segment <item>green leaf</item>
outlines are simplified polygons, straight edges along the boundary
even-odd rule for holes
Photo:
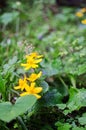
[[[45,93],[49,90],[49,86],[47,82],[43,81],[40,83],[40,85],[43,89],[43,93]]]
[[[85,128],[81,127],[76,127],[72,128],[72,130],[86,130]]]
[[[15,12],[11,12],[5,13],[1,16],[1,22],[5,25],[9,24],[11,22],[16,18],[18,18],[16,17],[20,14],[16,11]]]
[[[67,111],[66,112],[69,112],[69,113],[75,110],[79,110],[81,107],[85,107],[86,106],[86,89],[82,88],[82,89],[77,89],[77,88],[74,88],[72,87],[70,88],[69,93],[70,96],[69,96],[69,100],[67,104],[67,108],[69,108],[69,110]],[[65,111],[64,112],[65,112]]]
[[[1,93],[3,98],[5,98],[5,81],[2,77],[0,73],[0,93]]]
[[[46,67],[42,70],[43,72],[43,74],[47,77],[48,77],[58,74],[58,69],[52,66],[52,64],[50,63],[46,64],[45,62],[45,66],[42,67]]]
[[[13,56],[15,57],[12,57],[12,59],[9,59],[8,64],[7,62],[4,66],[3,64],[3,73],[6,74],[8,72],[12,72],[12,74],[15,68],[14,67],[15,63],[16,65],[17,60],[17,56]]]
[[[86,125],[86,117],[82,117],[78,119],[80,124],[82,125]]]
[[[58,130],[70,130],[71,126],[69,123],[65,123],[57,122],[56,121],[55,126],[58,126]]]
[[[46,106],[53,106],[54,104],[54,106],[62,102],[62,98],[63,98],[61,94],[62,93],[60,93],[55,89],[52,90],[47,92],[44,96]]]
[[[78,118],[79,123],[82,125],[86,125],[86,113],[85,113],[81,116],[83,117]]]
[[[59,109],[64,110],[66,108],[66,104],[57,104],[57,105]]]
[[[32,95],[27,96],[29,95],[21,97],[20,97],[16,100],[15,104],[11,104],[10,102],[6,102],[0,103],[0,118],[2,121],[9,122],[17,117],[25,112],[29,109],[34,105],[36,101],[36,97]]]
[[[83,62],[83,64],[78,66],[78,75],[80,75],[86,73],[86,63],[84,64]]]

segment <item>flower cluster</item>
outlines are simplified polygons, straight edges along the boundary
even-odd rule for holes
[[[84,17],[86,14],[86,8],[84,8],[80,9],[77,13],[76,11],[76,16],[80,18]],[[81,21],[82,24],[86,24],[86,18],[82,20]]]
[[[19,79],[19,85],[14,87],[15,90],[20,89],[22,91],[20,95],[21,96],[30,95],[31,94],[37,97],[37,99],[41,98],[42,97],[38,94],[42,91],[42,87],[36,87],[36,80],[41,77],[42,73],[41,71],[37,74],[38,73],[33,73],[28,77],[26,77],[26,74],[23,79]],[[23,63],[20,65],[25,67],[25,70],[29,70],[31,67],[35,72],[34,68],[35,69],[39,67],[38,62],[39,64],[42,60],[43,55],[37,55],[39,54],[35,52],[33,53],[32,53],[28,55],[26,55],[26,63]]]

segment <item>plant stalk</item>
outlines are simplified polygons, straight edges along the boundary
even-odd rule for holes
[[[19,123],[21,124],[22,130],[28,130],[23,121],[21,117],[19,115],[17,118]]]

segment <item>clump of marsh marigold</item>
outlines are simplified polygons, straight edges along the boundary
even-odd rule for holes
[[[24,76],[24,79],[19,79],[19,85],[14,87],[14,89],[17,89],[15,90],[19,89],[23,92],[20,93],[20,96],[31,95],[37,96],[36,97],[37,99],[41,98],[41,95],[38,94],[42,91],[42,87],[40,87],[36,86],[36,80],[40,78],[42,74],[41,70],[37,75],[37,73],[33,73],[28,77]],[[37,55],[39,54],[35,52],[33,53],[32,53],[28,55],[26,55],[26,63],[22,63],[21,66],[25,67],[25,70],[27,70],[31,68],[33,68],[33,70],[39,67],[38,62],[39,64],[42,60],[43,55]]]

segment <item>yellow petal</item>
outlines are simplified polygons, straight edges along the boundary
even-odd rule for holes
[[[37,94],[28,94],[28,92],[24,92],[19,95],[21,96],[32,95],[34,95],[37,99],[41,98],[41,96]]]
[[[33,62],[38,63],[42,61],[42,59],[38,59]]]
[[[32,53],[30,55],[26,55],[26,58],[40,58],[44,56],[42,55],[38,55],[38,53],[36,52]]]
[[[29,92],[24,92],[19,95],[21,96],[30,95],[27,93]]]
[[[40,77],[42,74],[41,70],[38,74],[32,73],[29,78],[26,79],[30,81],[30,82],[34,82],[36,79],[40,78]]]
[[[81,21],[82,24],[86,24],[86,19],[85,19]]]
[[[25,67],[25,70],[27,70],[31,68],[31,65],[27,63],[25,64],[21,64],[21,66]]]
[[[34,88],[36,83],[34,82],[30,84],[32,85],[30,87]]]
[[[25,86],[25,90],[29,93],[33,93],[35,84],[34,82],[30,84],[32,85],[28,86],[29,85]]]
[[[35,96],[36,96],[37,99],[40,99],[41,97],[41,96],[37,94],[32,94]]]
[[[30,67],[34,68],[38,68],[38,65],[36,64],[34,64]]]
[[[42,74],[42,72],[41,70],[38,74],[38,78],[40,78]]]
[[[21,62],[21,66],[26,66],[26,64],[22,63]]]
[[[34,82],[37,78],[37,74],[33,73],[32,73],[29,78],[26,79],[32,82]]]
[[[25,89],[28,93],[30,90],[30,86],[26,85],[25,88]]]
[[[34,89],[34,93],[40,93],[42,91],[42,87],[35,87]]]
[[[20,89],[20,86],[15,86],[14,88],[15,90]]]

